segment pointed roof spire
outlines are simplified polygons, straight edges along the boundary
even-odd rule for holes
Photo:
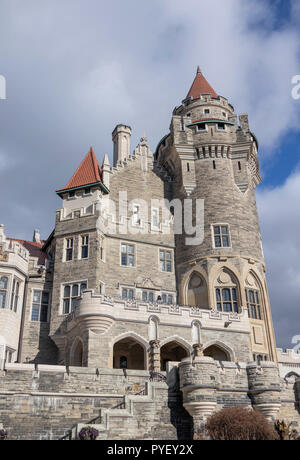
[[[57,191],[58,194],[64,191],[72,189],[79,188],[89,185],[99,183],[103,183],[101,178],[102,172],[92,146],[89,151],[65,187]]]
[[[214,98],[218,98],[218,96],[214,89],[212,87],[207,81],[203,75],[201,71],[200,66],[198,66],[196,76],[191,87],[189,92],[187,96],[187,98],[192,97],[193,99],[197,99],[202,94],[209,94]]]

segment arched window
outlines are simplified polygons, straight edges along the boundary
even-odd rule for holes
[[[247,303],[248,314],[249,318],[257,320],[263,320],[262,303],[262,297],[260,288],[258,283],[254,276],[250,272],[246,279],[245,284],[246,286],[245,291]]]
[[[206,282],[200,274],[194,272],[191,276],[188,284],[187,301],[188,305],[192,306],[196,306],[202,308],[208,308],[208,297],[207,286]]]
[[[5,308],[6,306],[7,289],[8,285],[8,278],[4,276],[3,275],[0,279],[0,308]]]
[[[220,273],[215,283],[216,306],[218,311],[225,312],[233,312],[238,313],[240,304],[239,299],[238,285],[234,275],[229,272],[229,270],[223,269]]]

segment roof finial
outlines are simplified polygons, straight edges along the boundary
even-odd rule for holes
[[[202,73],[199,65],[198,64],[197,70],[197,74],[200,73]]]

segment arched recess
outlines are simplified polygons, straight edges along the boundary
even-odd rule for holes
[[[237,313],[241,312],[241,295],[240,284],[237,278],[233,272],[226,267],[222,267],[224,268],[220,269],[214,281],[215,300],[216,310],[223,312],[228,312]]]
[[[187,304],[191,306],[196,306],[202,309],[207,309],[209,304],[208,299],[208,293],[207,284],[205,280],[199,273],[194,271],[191,275],[187,284]]]
[[[80,337],[76,337],[76,338],[73,343],[70,352],[70,365],[73,366],[78,367],[82,367],[83,365],[83,350],[84,348],[82,339]]]
[[[112,367],[118,369],[124,368],[136,370],[146,370],[148,367],[147,352],[149,345],[147,341],[142,337],[137,334],[129,332],[130,333],[125,333],[115,338],[112,344],[112,354],[113,358]]]
[[[293,383],[299,378],[300,378],[300,372],[298,375],[296,372],[290,371],[292,372],[287,373],[285,377],[283,378],[286,380],[290,382],[294,382]]]
[[[204,356],[208,356],[211,357],[217,361],[233,361],[235,360],[235,356],[234,352],[231,347],[224,343],[219,341],[211,341],[207,343],[206,343],[203,348],[203,352]]]
[[[197,306],[203,309],[208,309],[210,303],[209,299],[208,284],[207,273],[199,266],[195,266],[192,270],[185,274],[179,286],[179,298],[180,302],[184,305]]]
[[[189,357],[191,354],[192,348],[190,344],[183,339],[176,337],[171,337],[161,342],[160,352],[161,358],[161,370],[165,372],[166,368],[167,362],[179,362],[183,359]]]

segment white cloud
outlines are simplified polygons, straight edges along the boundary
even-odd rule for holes
[[[257,194],[257,199],[262,231],[264,249],[267,266],[271,304],[278,345],[291,347],[292,336],[300,334],[299,312],[300,308],[300,262],[299,251],[300,217],[299,207],[300,195],[300,171],[296,170],[283,185],[272,189],[260,190]]]

